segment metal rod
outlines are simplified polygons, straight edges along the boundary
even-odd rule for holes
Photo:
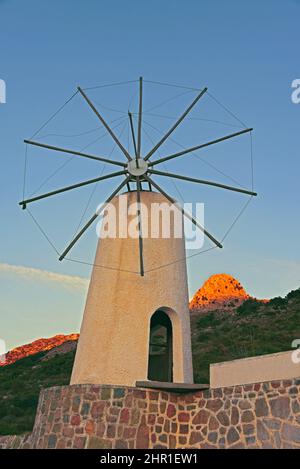
[[[258,193],[247,190],[238,188],[235,187],[222,184],[211,181],[204,180],[183,176],[177,174],[159,171],[149,169],[149,173],[168,177],[173,178],[175,178],[183,180],[190,182],[192,182],[209,185],[217,187],[246,194],[253,196],[257,196],[257,194]]]
[[[133,114],[128,111],[128,113],[130,124],[131,131],[134,148],[135,154],[136,159],[138,156],[136,142],[134,130],[132,115]]]
[[[88,154],[76,151],[58,147],[34,141],[28,140],[24,140],[24,143],[39,147],[56,151],[64,153],[71,154],[76,156],[80,156],[91,159],[107,163],[123,167],[127,167],[126,163],[118,162],[118,161],[100,157]]]
[[[61,193],[81,187],[87,185],[91,184],[107,179],[126,174],[126,171],[119,171],[114,173],[113,173],[96,178],[92,179],[79,183],[56,190],[25,200],[19,202],[19,206],[20,205],[25,209],[27,204],[33,202],[37,201],[41,199],[45,198]]]
[[[103,206],[100,211],[97,211],[90,219],[75,237],[60,256],[58,260],[62,261],[75,244],[89,227],[97,218],[102,212],[104,210],[105,206]],[[128,176],[115,190],[109,197],[106,201],[105,203],[109,203],[118,192],[129,182],[130,178],[130,176]]]
[[[144,159],[147,160],[152,156],[152,154],[156,152],[157,150],[171,134],[178,126],[199,100],[206,92],[208,88],[204,88],[195,99],[182,115],[179,118],[175,123],[169,130],[162,138],[146,156]]]
[[[253,129],[254,128],[249,128],[220,138],[200,145],[183,150],[179,152],[159,159],[155,161],[149,163],[149,166],[153,166],[161,163],[166,161],[183,155],[200,149],[220,142],[252,131]]]
[[[98,118],[104,126],[115,142],[119,147],[129,161],[131,160],[131,158],[129,154],[125,148],[121,143],[115,134],[107,123],[104,119],[100,114],[93,104],[84,92],[79,86],[78,90],[83,97],[94,112]]]
[[[187,218],[205,234],[217,247],[221,248],[223,247],[221,243],[217,240],[206,230],[204,228],[202,225],[187,212],[181,207],[179,207],[183,215]],[[154,187],[172,203],[176,203],[176,201],[170,196],[157,184],[148,176],[143,176],[151,183],[153,187]]]
[[[141,178],[137,177],[137,210],[138,220],[139,240],[139,250],[140,268],[140,272],[141,276],[144,276],[144,271],[143,250],[143,245],[142,230],[141,209],[140,187],[140,179]]]
[[[137,158],[140,158],[141,156],[141,138],[142,118],[142,109],[143,89],[143,79],[141,76],[139,79],[139,105],[138,124],[138,132],[137,151]]]

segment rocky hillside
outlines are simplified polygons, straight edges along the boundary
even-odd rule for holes
[[[245,301],[251,297],[242,286],[241,283],[232,276],[228,274],[216,274],[211,276],[195,294],[190,302],[190,312],[201,312],[203,313],[211,311],[233,311]],[[265,302],[268,300],[259,300]]]
[[[4,359],[0,361],[0,366],[6,366],[11,364],[27,356],[33,355],[40,352],[49,350],[58,347],[66,342],[77,341],[79,336],[78,334],[72,334],[68,335],[57,335],[53,337],[49,338],[42,338],[35,341],[31,343],[23,345],[13,349],[6,354]]]

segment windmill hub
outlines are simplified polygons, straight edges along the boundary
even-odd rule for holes
[[[140,158],[136,159],[132,159],[127,165],[127,170],[130,175],[133,176],[137,177],[142,176],[147,173],[148,169],[148,163],[144,159]]]

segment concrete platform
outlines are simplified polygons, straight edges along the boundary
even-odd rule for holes
[[[179,383],[175,383],[155,381],[137,381],[136,386],[140,388],[157,389],[175,393],[185,393],[183,394],[209,389],[209,384],[195,384]]]

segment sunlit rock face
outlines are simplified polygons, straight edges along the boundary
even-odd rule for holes
[[[16,348],[6,353],[5,360],[0,360],[0,366],[4,366],[12,364],[18,360],[30,355],[36,354],[36,353],[49,350],[67,342],[73,341],[77,341],[79,336],[78,334],[73,334],[65,335],[61,334],[50,338],[42,338],[35,341],[29,344],[26,344]]]
[[[231,310],[237,307],[250,297],[238,280],[228,274],[216,274],[211,276],[195,294],[190,302],[190,311],[202,311],[204,312],[216,310]]]

